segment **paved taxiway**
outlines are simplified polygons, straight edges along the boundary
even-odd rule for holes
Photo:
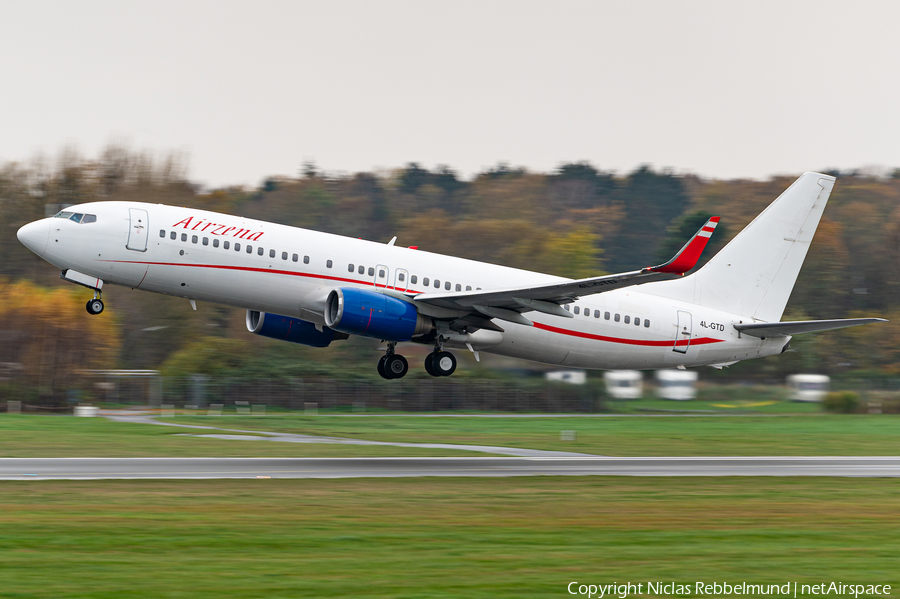
[[[498,477],[539,475],[676,476],[830,476],[853,477],[900,477],[900,457],[642,457],[622,458],[600,457],[565,458],[505,457],[400,457],[394,458],[0,458],[0,479],[10,480],[85,479],[198,479],[271,477],[276,478],[329,478],[459,476]]]

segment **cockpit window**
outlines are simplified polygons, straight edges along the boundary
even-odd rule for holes
[[[97,221],[96,215],[90,214],[75,213],[68,211],[61,211],[54,216],[54,218],[59,218],[68,219],[81,224],[93,223]]]

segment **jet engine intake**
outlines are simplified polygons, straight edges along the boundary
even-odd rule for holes
[[[328,327],[340,332],[391,341],[407,341],[416,336],[426,334],[431,331],[434,325],[432,320],[419,314],[415,306],[406,301],[377,292],[353,288],[338,288],[331,291],[326,302],[325,321]]]
[[[319,331],[314,324],[310,322],[290,317],[256,311],[248,310],[246,316],[247,329],[252,333],[271,338],[317,347],[326,347],[334,340],[347,339],[349,335],[341,333],[326,327]]]

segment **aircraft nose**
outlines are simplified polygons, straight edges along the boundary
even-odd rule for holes
[[[43,219],[26,224],[17,231],[17,237],[22,244],[39,256],[43,255],[47,247],[50,229],[50,224],[47,219]]]

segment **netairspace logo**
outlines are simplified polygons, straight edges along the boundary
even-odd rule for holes
[[[744,582],[736,583],[720,582],[708,583],[704,582],[684,583],[659,581],[655,582],[639,583],[584,584],[574,581],[567,584],[567,590],[570,595],[601,599],[606,597],[624,599],[631,595],[672,595],[676,596],[699,595],[768,595],[790,597],[796,597],[806,595],[843,595],[856,597],[863,596],[890,595],[891,585],[875,584],[851,584],[840,582],[813,584],[800,584],[793,582],[778,584],[755,584]]]

